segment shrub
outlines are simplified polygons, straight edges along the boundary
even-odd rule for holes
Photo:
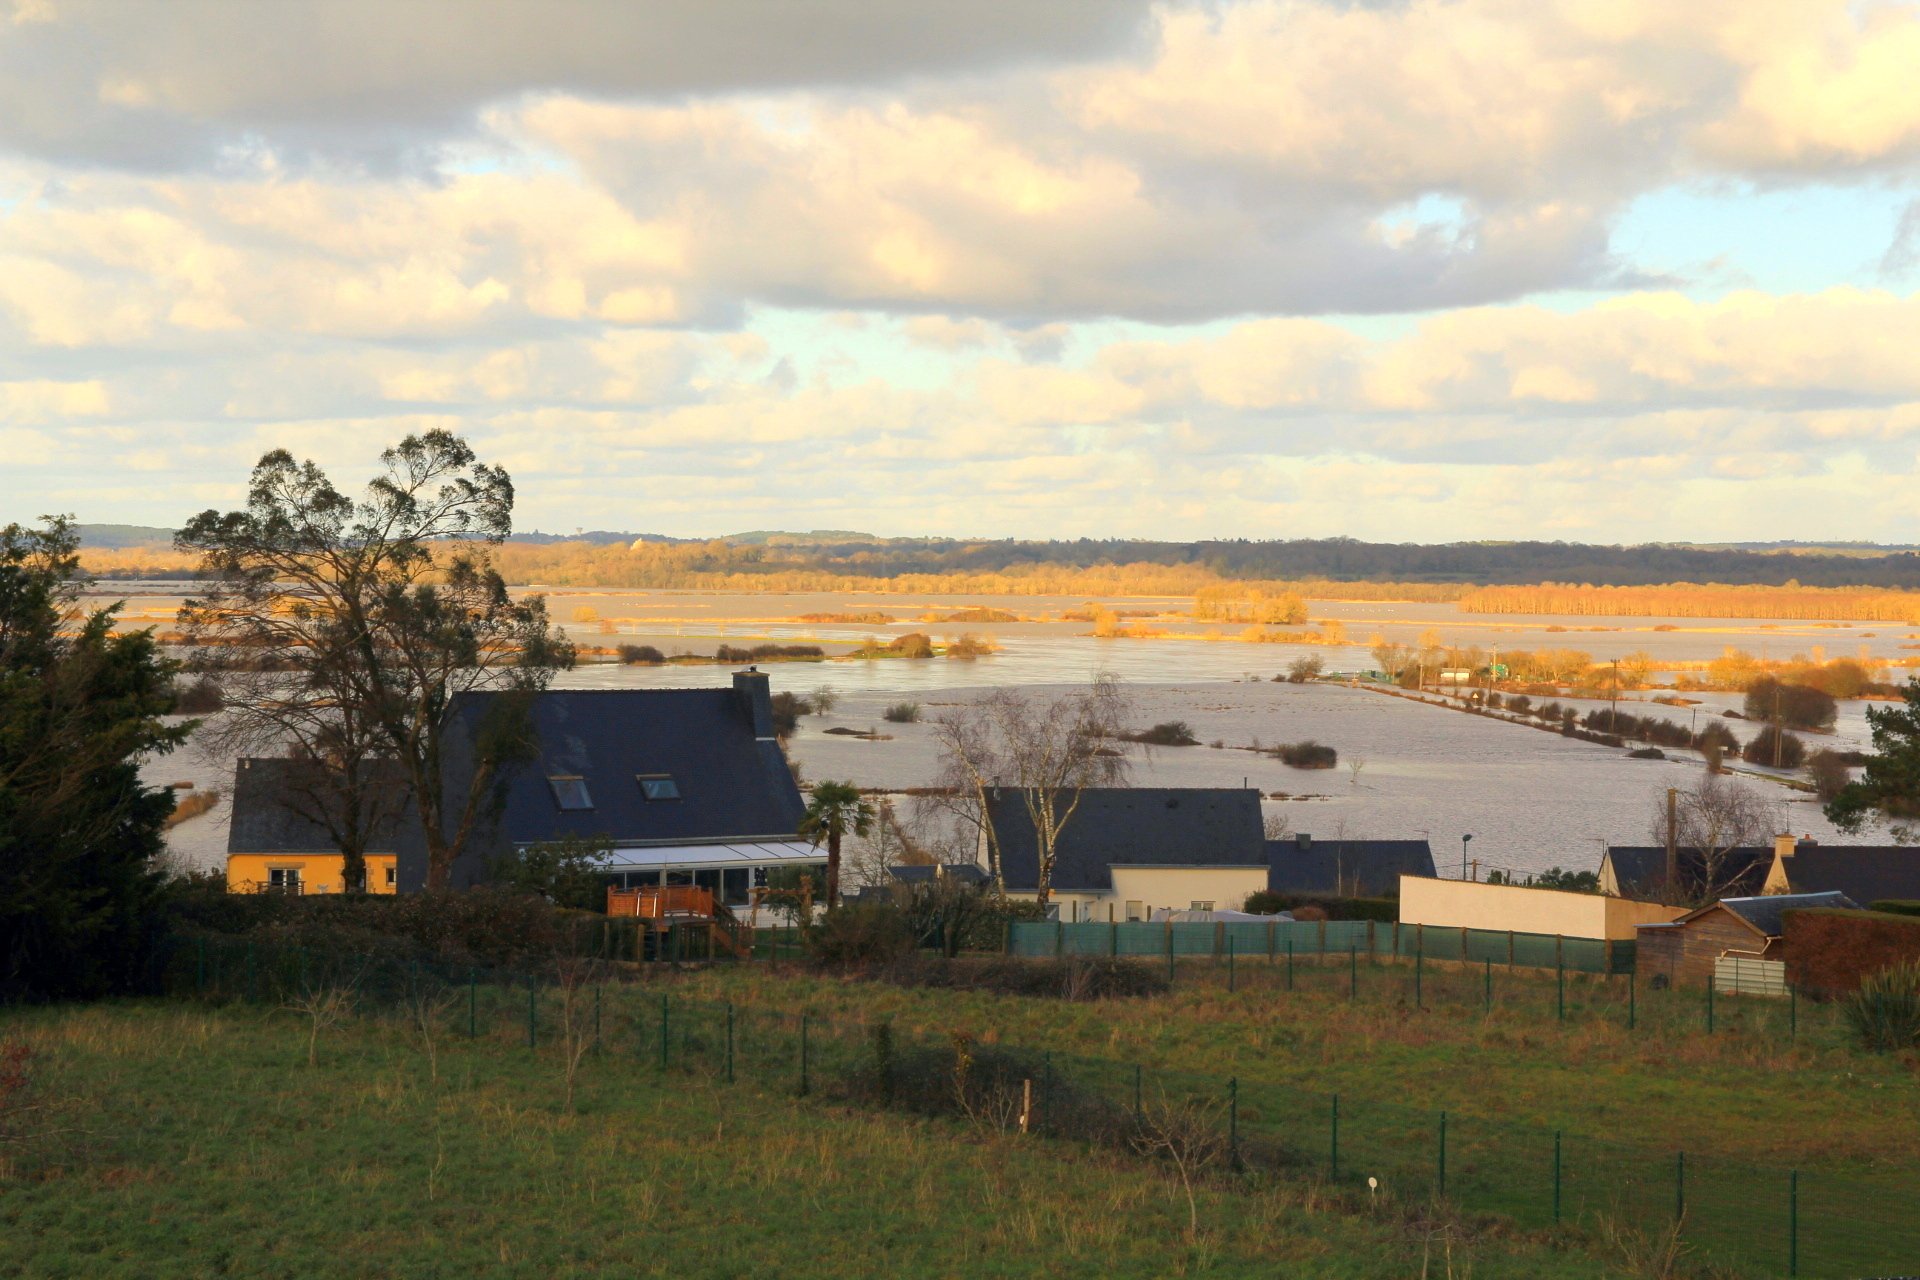
[[[203,791],[197,791],[178,801],[174,810],[165,820],[164,825],[165,829],[171,829],[214,808],[220,799],[220,792],[217,788]]]
[[[1373,920],[1392,923],[1398,919],[1398,901],[1390,898],[1368,898],[1284,893],[1268,890],[1260,890],[1247,896],[1243,909],[1252,914],[1273,914],[1283,911],[1290,911],[1296,919]]]
[[[1007,611],[985,607],[976,606],[962,609],[944,616],[941,620],[947,623],[973,624],[992,623],[1011,623],[1020,621],[1018,616]]]
[[[1183,721],[1161,722],[1144,731],[1123,735],[1124,740],[1156,746],[1198,746],[1198,741],[1187,722]]]
[[[883,713],[883,718],[890,723],[917,723],[921,717],[922,705],[912,702],[902,702],[889,705]]]
[[[1287,670],[1286,677],[1288,682],[1298,684],[1317,679],[1323,673],[1325,666],[1324,659],[1318,655],[1307,655],[1292,661]]]
[[[1309,739],[1298,743],[1278,745],[1272,752],[1288,766],[1300,769],[1329,769],[1337,766],[1337,750]]]
[[[1895,1052],[1920,1046],[1920,962],[1911,961],[1892,966],[1868,976],[1847,1000],[1843,1008],[1848,1024],[1864,1048],[1877,1052]]]
[[[947,645],[946,655],[949,659],[962,660],[969,660],[990,654],[997,650],[997,645],[988,638],[970,634],[964,634]]]
[[[660,665],[666,663],[665,655],[656,646],[633,644],[620,644],[616,650],[620,662],[627,665]]]
[[[1910,900],[1877,900],[1869,904],[1873,911],[1891,914],[1910,916],[1920,916],[1920,901]]]
[[[1769,725],[1747,744],[1742,756],[1749,763],[1786,768],[1797,768],[1804,762],[1806,754],[1804,742],[1792,733],[1783,732]]]
[[[807,699],[789,691],[782,691],[773,694],[770,699],[772,720],[777,736],[781,738],[791,737],[797,730],[799,717],[812,713],[814,707]]]
[[[715,658],[719,663],[735,664],[765,661],[798,660],[817,660],[825,658],[824,652],[819,646],[791,644],[787,645],[768,643],[745,648],[723,645],[717,648]]]
[[[1865,976],[1904,962],[1920,961],[1920,918],[1903,914],[1842,909],[1796,909],[1784,913],[1784,946],[1790,983],[1811,994],[1838,994],[1856,989]]]
[[[1812,753],[1807,759],[1806,768],[1808,778],[1822,804],[1831,802],[1850,781],[1849,768],[1841,753],[1823,748]]]
[[[1816,730],[1831,728],[1835,721],[1837,710],[1835,699],[1824,691],[1803,685],[1783,683],[1769,676],[1762,676],[1751,684],[1746,692],[1744,711],[1749,720],[1772,721],[1777,717],[1785,727]]]
[[[216,713],[224,708],[224,695],[221,686],[208,675],[187,683],[176,681],[174,687],[174,713],[186,715],[202,715]]]
[[[1663,760],[1667,758],[1664,751],[1657,747],[1647,747],[1628,752],[1628,757],[1634,759],[1642,759]]]
[[[805,941],[808,953],[813,962],[824,967],[851,968],[890,964],[914,952],[916,942],[904,912],[892,902],[857,902],[843,905],[827,913],[821,921],[808,930]]]

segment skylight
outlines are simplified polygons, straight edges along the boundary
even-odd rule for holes
[[[548,780],[558,806],[563,811],[583,811],[595,808],[584,779],[578,776],[550,776]]]
[[[645,799],[650,802],[676,800],[681,798],[677,783],[669,774],[645,774],[636,776]]]

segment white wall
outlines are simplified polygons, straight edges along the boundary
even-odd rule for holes
[[[1239,910],[1249,894],[1267,888],[1266,866],[1231,865],[1227,866],[1114,866],[1111,870],[1113,892],[1100,894],[1055,892],[1051,899],[1059,905],[1061,920],[1126,921],[1129,903],[1140,903],[1140,918],[1145,919],[1157,908],[1189,909],[1195,902],[1210,902],[1215,910]]]
[[[1666,922],[1683,914],[1682,909],[1603,895],[1402,875],[1400,882],[1400,917],[1401,923],[1599,939],[1633,939],[1637,924]]]

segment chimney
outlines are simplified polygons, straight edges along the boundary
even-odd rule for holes
[[[1296,846],[1299,850],[1308,850],[1311,846],[1312,838],[1310,834],[1302,832],[1296,834],[1295,838]]]
[[[732,681],[736,699],[752,727],[756,739],[771,740],[775,738],[771,710],[769,677],[752,666],[745,670],[733,672]]]

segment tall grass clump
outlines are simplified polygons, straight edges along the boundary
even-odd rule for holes
[[[1889,967],[1865,978],[1856,992],[1848,997],[1843,1009],[1848,1025],[1864,1048],[1877,1052],[1894,1052],[1920,1046],[1920,962],[1910,961]]]
[[[1299,743],[1283,744],[1273,749],[1273,754],[1277,756],[1288,766],[1299,769],[1328,769],[1336,767],[1338,760],[1336,748],[1305,739]]]
[[[889,705],[883,713],[883,718],[890,723],[917,723],[921,717],[922,709],[920,703],[902,702]]]

